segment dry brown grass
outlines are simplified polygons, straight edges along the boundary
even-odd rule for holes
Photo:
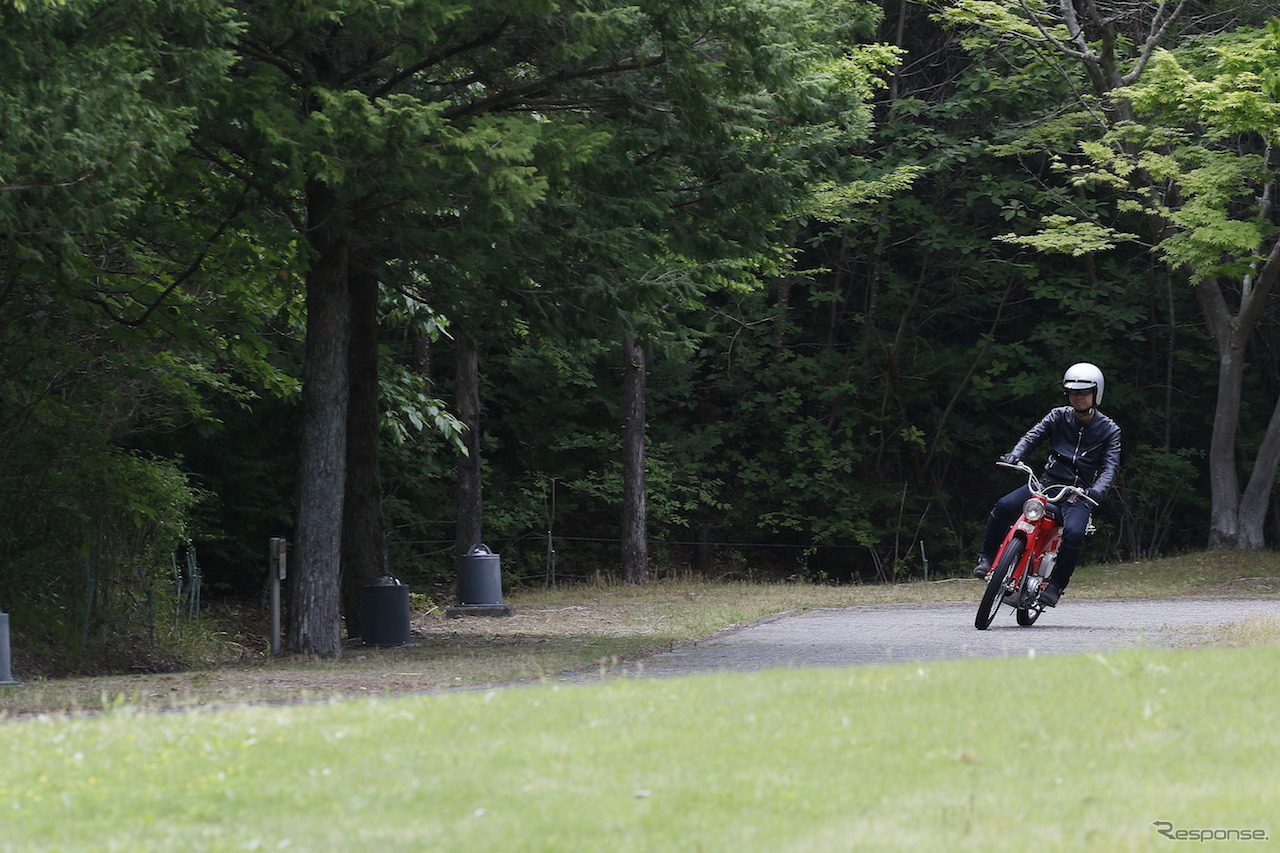
[[[922,583],[846,586],[736,583],[662,582],[643,587],[591,583],[551,590],[516,590],[507,597],[517,614],[508,618],[474,617],[447,620],[438,607],[422,606],[412,617],[410,646],[382,649],[348,643],[342,660],[271,658],[258,648],[236,663],[178,673],[40,680],[0,690],[0,713],[92,710],[123,703],[152,707],[186,707],[257,701],[274,701],[435,690],[545,678],[558,673],[606,665],[777,614],[819,608],[888,603],[976,600],[980,584],[966,578]],[[1274,595],[1280,592],[1280,554],[1266,552],[1258,554],[1200,554],[1152,562],[1083,566],[1071,586],[1076,597],[1231,596]],[[1275,621],[1245,625],[1216,639],[1225,644],[1274,643],[1280,631]]]

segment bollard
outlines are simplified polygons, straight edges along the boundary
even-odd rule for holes
[[[11,671],[10,637],[9,626],[9,615],[0,610],[0,685],[14,685],[20,683],[12,678]]]

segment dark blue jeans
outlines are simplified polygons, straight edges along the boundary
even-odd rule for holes
[[[1086,529],[1091,516],[1091,505],[1081,498],[1074,501],[1055,504],[1063,521],[1063,539],[1051,577],[1051,583],[1061,591],[1066,588],[1079,561]],[[1031,495],[1030,486],[1023,486],[1000,499],[994,506],[987,522],[981,553],[987,559],[994,561],[996,553],[1009,530],[1020,516],[1022,506]]]

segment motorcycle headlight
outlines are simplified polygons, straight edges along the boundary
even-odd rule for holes
[[[1028,521],[1037,522],[1045,516],[1046,512],[1046,508],[1045,504],[1034,498],[1030,498],[1024,504],[1022,510],[1024,516]]]

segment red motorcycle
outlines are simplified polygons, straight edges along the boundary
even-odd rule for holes
[[[1056,505],[1069,495],[1074,495],[1096,506],[1097,502],[1091,499],[1082,487],[1063,484],[1042,485],[1031,467],[1024,463],[1012,464],[997,462],[999,466],[1013,468],[1027,474],[1032,495],[1023,504],[1021,516],[1010,529],[997,554],[975,618],[975,626],[979,631],[988,628],[1003,604],[1015,608],[1018,625],[1026,627],[1033,625],[1046,606],[1040,602],[1040,589],[1049,580],[1062,540],[1062,525],[1060,511]]]

